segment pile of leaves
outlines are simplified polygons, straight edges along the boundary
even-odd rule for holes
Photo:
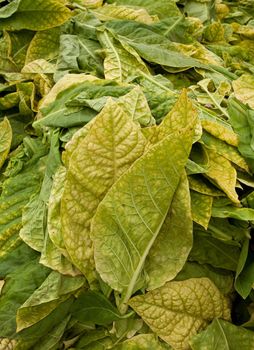
[[[0,0],[0,284],[0,350],[113,349],[117,350],[162,349],[188,350],[254,349],[254,246],[253,242],[254,206],[254,2],[250,0],[72,0]]]

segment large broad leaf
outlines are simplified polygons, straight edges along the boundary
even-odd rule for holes
[[[10,150],[12,139],[12,129],[10,124],[7,118],[3,118],[5,119],[1,122],[0,123],[0,168],[1,168],[7,157]]]
[[[143,154],[146,141],[142,134],[138,125],[128,117],[116,103],[110,100],[94,121],[87,135],[79,144],[77,148],[73,153],[70,161],[65,184],[65,188],[61,203],[61,213],[63,237],[66,248],[73,262],[87,277],[92,278],[91,273],[94,267],[93,258],[92,244],[89,233],[91,221],[100,202],[115,181],[129,168],[131,164]]]
[[[242,102],[249,105],[252,108],[254,108],[254,79],[252,75],[243,74],[236,80],[232,82],[233,87],[236,98]]]
[[[32,0],[22,0],[17,10],[13,15],[8,18],[2,19],[0,25],[0,30],[17,30],[24,29],[39,30],[43,30],[58,26],[62,24],[66,21],[71,17],[71,11],[66,7],[62,5],[59,1],[55,0],[37,0],[36,3]]]
[[[191,67],[195,67],[204,68],[204,65],[197,60],[181,53],[177,48],[176,45],[162,35],[159,34],[155,31],[150,26],[132,21],[123,20],[121,21],[111,21],[107,23],[107,29],[119,37],[122,43],[125,42],[129,44],[142,58],[150,62],[159,64],[164,66],[185,69]]]
[[[219,350],[223,349],[227,350],[252,349],[254,346],[254,332],[247,330],[242,327],[236,326],[228,322],[219,319],[215,319],[212,323],[206,330],[195,336],[190,340],[190,345],[193,350]]]
[[[153,147],[128,170],[111,189],[100,204],[93,220],[91,236],[94,242],[96,268],[103,280],[116,290],[122,293],[125,302],[129,299],[133,292],[137,290],[143,283],[141,274],[145,260],[158,235],[166,217],[189,154],[192,143],[194,125],[188,125],[186,128],[170,135]]]
[[[163,287],[154,290],[143,295],[132,298],[129,303],[130,305],[142,318],[157,335],[177,350],[185,350],[189,349],[188,343],[189,339],[199,331],[207,326],[216,316],[230,321],[230,311],[228,299],[223,296],[211,281],[207,278],[194,278],[185,281],[175,282],[168,282]]]
[[[44,318],[52,312],[59,304],[63,302],[72,294],[79,289],[84,285],[85,281],[84,277],[70,277],[64,276],[58,273],[53,271],[48,276],[38,289],[21,305],[17,312],[17,330],[18,332],[22,330],[31,326]]]

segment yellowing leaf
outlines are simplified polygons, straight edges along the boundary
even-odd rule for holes
[[[223,192],[218,189],[218,188],[214,186],[207,180],[203,177],[197,176],[199,175],[193,175],[188,177],[190,188],[195,191],[199,193],[211,196],[225,196]]]
[[[117,6],[113,4],[112,5],[108,4],[100,8],[99,10],[95,11],[96,16],[100,19],[100,20],[105,21],[116,19],[133,20],[138,22],[147,24],[151,24],[154,22],[154,18],[150,16],[146,10],[141,8],[139,9],[135,9],[130,7],[122,6]]]
[[[140,127],[129,118],[115,102],[110,99],[99,115],[95,118],[89,131],[84,140],[79,143],[77,148],[73,153],[69,163],[65,187],[61,203],[61,213],[63,237],[65,246],[74,264],[89,278],[93,279],[91,274],[94,268],[92,242],[90,238],[90,228],[91,220],[94,215],[99,204],[107,192],[116,180],[129,168],[131,164],[143,154],[146,141],[141,132]]]
[[[209,133],[215,137],[221,140],[226,142],[230,145],[237,147],[238,145],[238,137],[236,133],[230,128],[222,123],[219,123],[214,120],[206,119],[202,119],[201,121],[203,129],[204,129]]]
[[[239,78],[232,82],[233,87],[236,98],[240,100],[242,102],[249,105],[252,108],[254,108],[254,78],[252,75],[244,74],[239,77]]]
[[[153,147],[138,160],[133,165],[112,187],[100,204],[93,219],[91,233],[94,245],[96,268],[103,280],[116,290],[122,293],[124,304],[138,288],[142,279],[142,271],[145,260],[159,233],[166,217],[189,154],[192,143],[193,133],[193,125],[189,125],[185,129],[167,137]]]
[[[213,197],[193,191],[191,191],[191,203],[192,219],[197,223],[207,229],[211,216],[212,211]]]
[[[127,94],[123,96],[118,99],[118,103],[122,108],[125,113],[130,116],[131,119],[138,122],[139,123],[144,126],[146,126],[150,124],[155,124],[155,121],[151,113],[148,103],[142,89],[138,86],[133,89]]]
[[[202,136],[202,141],[205,143],[206,147],[216,152],[240,167],[241,168],[249,173],[249,169],[248,165],[245,160],[241,155],[237,148],[228,144],[225,142],[213,136],[206,132],[204,132]]]
[[[103,2],[103,0],[83,0],[82,3],[83,6],[90,8],[97,8],[101,6],[102,6]]]
[[[0,123],[0,168],[1,168],[7,157],[10,150],[12,139],[12,129],[8,119],[7,118],[3,118],[5,119],[1,122]]]
[[[188,343],[191,337],[204,328],[215,318],[221,318],[226,320],[230,320],[230,311],[228,299],[223,296],[212,282],[207,278],[193,278],[183,281],[166,283],[163,287],[156,289],[143,295],[132,298],[129,303],[132,308],[136,311],[154,332],[161,338],[169,344],[176,350],[189,350]]]
[[[5,281],[4,280],[0,280],[0,294],[1,296],[1,291],[5,283]]]
[[[80,289],[84,285],[85,281],[84,277],[80,276],[72,277],[62,275],[54,271],[52,271],[38,289],[21,305],[17,311],[16,321],[17,323],[17,332],[29,327],[38,322],[50,314],[59,304],[67,299],[74,292]]]
[[[105,31],[98,35],[100,41],[103,47],[105,47],[106,55],[104,62],[104,70],[105,78],[122,82],[127,81],[131,76],[140,75],[140,71],[149,74],[150,74],[148,69],[145,64],[138,55],[135,50],[129,47],[129,51],[126,50],[119,42],[114,39]]]
[[[57,58],[58,54],[59,47],[60,29],[59,27],[55,27],[57,28],[52,28],[47,30],[36,32],[36,33],[31,41],[27,51],[26,58],[26,64],[27,64],[38,59],[42,59],[50,61]]]
[[[66,7],[56,0],[23,0],[20,4],[17,11],[11,16],[9,18],[1,19],[0,26],[0,30],[10,30],[10,31],[23,29],[38,30],[43,30],[58,26],[62,24],[68,20],[71,16],[71,11]]]
[[[145,263],[145,269],[149,277],[148,286],[149,290],[160,287],[166,282],[172,280],[182,269],[186,261],[192,246],[192,227],[191,206],[189,189],[187,177],[184,172],[176,190],[168,213],[157,238],[152,246]]]
[[[235,190],[236,184],[237,174],[235,169],[232,165],[230,161],[225,158],[217,153],[211,150],[207,150],[209,158],[209,165],[206,174],[211,180],[219,186],[234,203],[239,203],[238,196]]]
[[[197,111],[192,102],[188,97],[186,89],[183,89],[182,93],[172,109],[165,117],[160,125],[158,129],[159,139],[161,139],[169,133],[173,133],[185,128],[186,126],[191,125],[196,128],[197,120]]]
[[[57,248],[59,248],[62,253],[66,256],[68,256],[63,240],[62,236],[62,232],[60,212],[61,200],[63,194],[64,188],[64,184],[66,177],[66,167],[60,166],[56,172],[54,176],[54,180],[52,186],[49,199],[48,210],[48,221],[47,225],[49,236],[52,241]]]
[[[14,350],[16,346],[17,342],[16,340],[5,338],[0,338],[0,350]]]

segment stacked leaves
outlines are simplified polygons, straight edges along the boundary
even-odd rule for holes
[[[138,349],[212,350],[221,349],[254,349],[254,329],[253,318],[254,252],[252,238],[254,218],[254,128],[254,5],[252,1],[240,0],[223,1],[217,0],[162,0],[157,2],[149,0],[83,0],[74,1],[56,0],[0,0],[0,270],[0,350],[109,349],[121,350]]]

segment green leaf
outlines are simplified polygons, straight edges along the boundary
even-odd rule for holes
[[[145,260],[158,235],[166,217],[186,162],[191,147],[194,127],[190,124],[167,137],[153,147],[138,160],[133,165],[116,183],[107,194],[100,204],[93,219],[91,234],[94,244],[96,268],[103,280],[116,290],[123,293],[125,303],[130,297],[143,283],[141,274]]]
[[[232,350],[245,349],[251,349],[254,345],[254,332],[244,329],[243,327],[237,326],[223,320],[215,319],[212,324],[208,326],[206,330],[195,336],[190,340],[190,345],[193,350],[215,350],[228,349]]]
[[[149,290],[160,287],[166,282],[172,280],[182,268],[186,261],[192,246],[192,229],[191,206],[188,182],[186,174],[183,173],[176,190],[168,213],[157,238],[151,248],[145,263],[145,269],[149,279],[148,286]]]
[[[103,61],[100,53],[101,47],[99,43],[94,40],[88,39],[82,35],[76,35],[76,31],[72,34],[62,34],[60,37],[60,43],[59,54],[57,62],[57,70],[54,76],[54,80],[58,80],[66,74],[66,73],[79,72],[91,73],[99,76],[103,76]]]
[[[235,288],[239,295],[240,294],[245,300],[250,293],[253,287],[254,281],[253,276],[254,270],[254,266],[253,259],[254,255],[253,253],[249,248],[249,240],[245,240],[243,244],[242,250],[240,255],[236,272],[235,283]]]
[[[17,332],[18,332],[33,325],[44,318],[52,312],[57,306],[68,298],[72,294],[83,286],[85,281],[84,277],[70,277],[64,276],[54,271],[52,271],[38,289],[19,307],[16,318],[17,322]]]
[[[69,315],[64,319],[57,325],[51,330],[49,332],[40,342],[36,344],[36,349],[39,350],[45,350],[45,349],[49,350],[53,350],[57,349],[58,346],[59,348],[59,343],[70,320],[70,315]]]
[[[49,270],[38,263],[38,258],[37,254],[25,245],[23,244],[14,250],[13,249],[12,253],[5,257],[5,259],[1,259],[1,265],[6,271],[0,271],[0,276],[5,278],[6,282],[2,290],[0,301],[0,322],[1,326],[0,331],[0,336],[5,337],[13,337],[16,333],[16,314],[17,310],[25,301],[40,285],[47,276],[49,272]]]
[[[211,217],[212,211],[213,197],[211,196],[193,191],[191,191],[191,203],[192,219],[197,223],[207,229]]]
[[[125,42],[135,50],[146,61],[162,65],[166,67],[170,67],[187,69],[191,67],[195,67],[204,68],[204,65],[197,60],[181,53],[176,45],[162,35],[159,34],[155,31],[150,26],[132,21],[123,20],[121,21],[109,21],[106,26],[108,30],[121,39],[121,43]]]
[[[59,143],[59,131],[57,130],[52,133],[50,143],[50,150],[48,155],[47,160],[43,182],[39,191],[33,195],[27,205],[25,206],[22,218],[22,223],[23,227],[20,231],[20,237],[30,246],[34,249],[40,252],[42,251],[44,244],[45,231],[46,227],[47,208],[47,204],[50,194],[52,183],[52,177],[54,173],[60,164]]]
[[[68,106],[68,101],[75,97],[86,88],[90,86],[89,81],[97,80],[97,78],[87,75],[77,74],[67,74],[61,79],[60,79],[43,101],[40,108],[41,117],[32,124],[36,129],[44,126],[61,127],[67,128],[79,125],[83,125],[91,120],[96,114],[94,111],[89,108],[84,108],[81,106],[76,107]]]
[[[233,99],[229,99],[229,108],[230,120],[235,131],[239,138],[239,144],[238,148],[240,152],[244,157],[249,165],[253,172],[254,166],[253,156],[254,144],[254,132],[253,125],[254,111],[248,108],[243,104]]]
[[[224,242],[211,236],[210,234],[200,230],[194,230],[194,241],[192,250],[189,257],[189,260],[198,262],[201,264],[209,264],[217,268],[228,269],[226,270],[235,271],[237,267],[238,261],[240,254],[240,250],[237,244],[233,242]]]
[[[37,0],[36,3],[32,0],[22,0],[16,12],[12,14],[9,18],[5,18],[1,20],[0,26],[0,30],[10,30],[10,31],[23,29],[38,30],[43,30],[58,26],[62,24],[66,21],[71,17],[71,11],[64,6],[57,0]]]
[[[146,142],[140,130],[140,127],[125,114],[117,103],[109,100],[105,107],[94,120],[90,129],[85,138],[81,140],[71,157],[66,179],[64,192],[61,203],[61,214],[63,237],[65,246],[73,262],[89,279],[93,279],[91,273],[94,269],[92,243],[90,237],[90,228],[91,220],[95,213],[99,204],[115,181],[131,166],[133,162],[143,154]]]
[[[7,157],[10,150],[12,139],[12,129],[8,119],[7,118],[3,118],[5,119],[1,122],[0,123],[0,168],[1,168],[5,161]]]
[[[254,79],[252,75],[244,74],[237,78],[239,79],[233,81],[232,84],[234,91],[235,97],[243,103],[249,105],[249,107],[254,108],[254,86],[253,88],[254,83]]]
[[[72,316],[82,322],[86,322],[90,321],[98,325],[105,325],[109,324],[114,321],[121,319],[121,316],[118,311],[105,296],[97,292],[92,291],[88,291],[79,295],[78,299],[74,303],[71,310]]]
[[[215,2],[214,0],[210,1],[191,0],[187,2],[184,8],[184,9],[187,13],[189,17],[193,17],[198,18],[203,22],[209,21],[215,17]]]
[[[195,278],[184,281],[166,283],[163,287],[154,290],[143,295],[132,298],[129,303],[132,308],[136,311],[155,333],[175,349],[181,350],[185,350],[189,349],[188,342],[193,335],[208,325],[210,321],[217,317],[230,320],[230,311],[228,299],[223,296],[212,282],[207,278]]]

